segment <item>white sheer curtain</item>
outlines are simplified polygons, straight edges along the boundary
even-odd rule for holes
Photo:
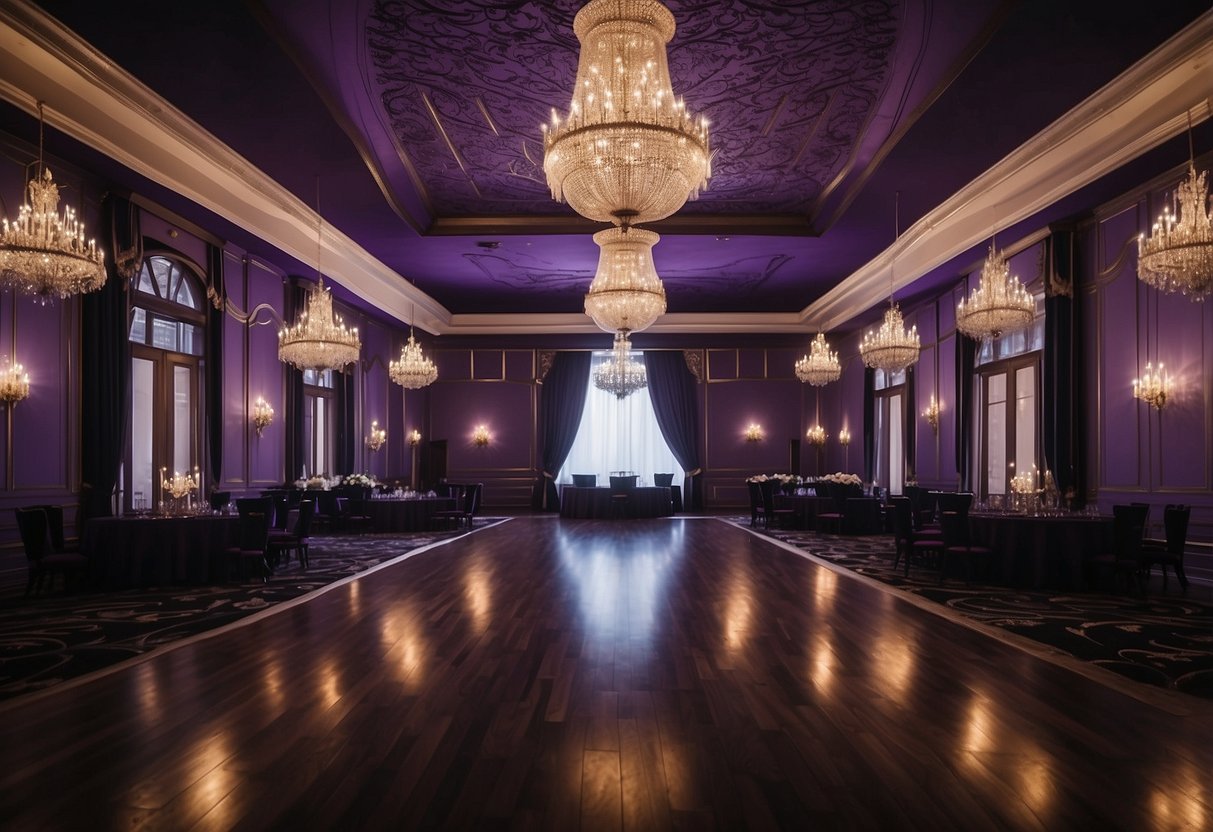
[[[572,474],[597,474],[597,484],[605,487],[610,471],[629,471],[637,474],[641,485],[653,485],[654,473],[674,473],[674,484],[681,484],[684,473],[666,443],[657,423],[647,388],[640,390],[621,400],[593,385],[593,370],[610,356],[610,352],[594,353],[585,407],[577,436],[567,459],[557,478],[559,484],[572,484]]]

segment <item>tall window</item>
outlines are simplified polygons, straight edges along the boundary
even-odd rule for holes
[[[335,429],[336,400],[334,370],[304,370],[303,374],[304,396],[303,421],[304,441],[304,460],[308,475],[323,474],[334,475]]]
[[[875,370],[875,400],[876,462],[874,476],[878,485],[889,489],[890,494],[901,494],[903,490],[905,466],[904,429],[905,386],[906,376],[905,371],[891,372]]]
[[[682,482],[683,472],[660,432],[647,388],[639,390],[622,400],[595,387],[593,383],[593,371],[612,354],[608,351],[594,352],[585,407],[577,436],[564,466],[557,476],[557,483],[572,483],[572,474],[598,474],[598,485],[606,485],[606,478],[612,471],[628,471],[637,474],[641,483],[653,484],[653,473],[674,473],[674,483]]]
[[[202,395],[200,366],[203,353],[206,320],[201,280],[184,261],[162,255],[146,256],[131,293],[129,336],[132,354],[132,390],[131,439],[124,468],[124,509],[157,507],[163,498],[160,487],[160,471],[187,473],[200,463],[199,416]]]

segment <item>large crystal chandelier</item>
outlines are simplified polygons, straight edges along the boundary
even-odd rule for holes
[[[320,265],[322,222],[320,218],[317,233],[317,284],[307,295],[304,310],[293,326],[282,328],[279,333],[279,359],[302,370],[334,370],[343,371],[346,366],[358,359],[361,344],[357,328],[347,329],[341,317],[334,313],[331,291],[325,287]]]
[[[637,332],[650,326],[666,309],[665,292],[653,262],[652,247],[661,239],[657,233],[637,228],[610,228],[597,233],[592,237],[601,249],[597,271],[585,300],[585,312],[606,332]]]
[[[574,18],[574,31],[581,45],[575,87],[568,114],[563,121],[553,109],[551,125],[544,125],[544,169],[555,200],[567,202],[576,212],[592,220],[627,225],[656,221],[672,215],[690,198],[694,199],[709,180],[711,157],[706,119],[693,117],[673,93],[665,48],[676,30],[673,15],[658,0],[590,0]]]
[[[1011,274],[1007,260],[997,252],[992,242],[980,276],[978,287],[958,303],[956,313],[956,326],[963,334],[978,340],[993,338],[1022,329],[1031,324],[1035,316],[1035,300],[1018,279]]]
[[[867,367],[892,372],[902,371],[918,359],[921,344],[915,326],[906,331],[901,313],[894,300],[895,273],[890,267],[890,285],[889,308],[885,311],[883,323],[878,331],[868,331],[860,345],[861,358]],[[895,244],[899,237],[899,191],[895,198]]]
[[[594,374],[594,383],[598,389],[611,393],[621,400],[647,385],[646,369],[643,363],[634,360],[631,356],[631,345],[625,332],[616,332],[615,340],[609,358],[597,367]]]
[[[1194,162],[1190,162],[1187,180],[1178,184],[1173,214],[1169,207],[1154,225],[1150,236],[1139,235],[1138,272],[1140,280],[1164,292],[1181,292],[1195,301],[1204,300],[1213,285],[1213,214],[1209,209],[1210,199],[1206,180],[1207,172],[1197,173]]]
[[[100,289],[106,281],[103,252],[92,239],[86,240],[84,223],[78,220],[72,207],[66,206],[61,217],[58,212],[59,191],[48,168],[43,165],[43,103],[39,101],[39,152],[37,174],[28,182],[28,201],[22,205],[14,223],[4,219],[0,251],[0,286],[44,299],[59,298]]]
[[[432,360],[423,355],[420,345],[415,340],[411,326],[408,341],[402,348],[399,360],[392,360],[389,365],[389,375],[392,381],[407,389],[420,389],[433,383],[438,378],[438,371]]]
[[[841,369],[837,352],[831,350],[822,333],[818,333],[811,345],[809,354],[796,361],[795,366],[795,373],[801,381],[817,387],[823,386],[839,379],[841,374]]]

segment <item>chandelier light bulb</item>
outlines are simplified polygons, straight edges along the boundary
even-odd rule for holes
[[[610,228],[597,233],[592,237],[601,250],[597,270],[585,299],[585,311],[602,330],[609,332],[638,332],[648,327],[667,310],[664,288],[654,266],[652,248],[661,239],[657,233],[635,228]]]
[[[1035,319],[1035,300],[1018,279],[1011,274],[1007,260],[998,253],[992,243],[982,268],[978,287],[957,304],[956,327],[967,336],[979,340],[996,337],[1026,328]]]
[[[810,347],[810,353],[797,360],[795,367],[795,373],[800,380],[813,386],[823,386],[839,379],[841,374],[841,369],[837,352],[830,350],[823,333],[818,333]]]
[[[402,348],[400,359],[389,362],[389,378],[406,389],[420,389],[433,383],[438,378],[438,372],[432,360],[424,356],[420,346],[415,340],[411,327],[408,340]]]
[[[554,200],[567,202],[576,212],[592,220],[628,225],[652,222],[672,215],[706,186],[712,170],[707,120],[693,115],[673,92],[665,47],[675,32],[674,16],[658,0],[591,0],[575,15],[573,28],[580,44],[577,75],[569,110],[564,119],[553,109],[551,123],[543,125],[544,169]]]

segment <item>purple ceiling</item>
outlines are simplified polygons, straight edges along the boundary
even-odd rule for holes
[[[552,201],[542,178],[538,124],[568,104],[578,53],[570,22],[581,1],[264,0],[166,4],[160,0],[58,0],[44,4],[49,11],[311,205],[320,176],[324,217],[453,312],[579,311],[597,260],[591,225]],[[669,51],[674,90],[712,121],[715,178],[701,199],[655,229],[663,235],[653,254],[667,287],[670,311],[794,311],[810,303],[889,244],[893,236],[892,193],[900,189],[902,225],[907,226],[1205,10],[1207,3],[1177,0],[1142,15],[1130,4],[1039,0],[1003,5],[994,0],[810,0],[666,0],[679,26]]]

